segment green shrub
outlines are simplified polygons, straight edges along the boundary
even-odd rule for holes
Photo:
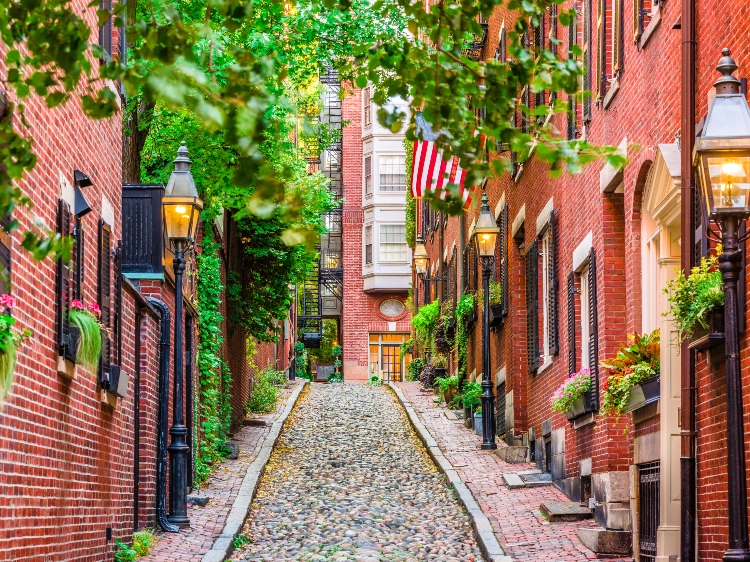
[[[379,386],[383,385],[381,380],[377,375],[372,375],[369,380],[367,384],[370,386]]]
[[[454,375],[449,377],[439,377],[435,378],[435,382],[438,386],[441,392],[444,392],[450,388],[457,388],[459,383],[458,375]]]
[[[247,411],[260,414],[273,412],[279,397],[279,387],[283,385],[285,381],[285,377],[284,372],[280,372],[270,368],[267,368],[255,377],[255,384],[251,393],[247,406]]]
[[[344,378],[342,373],[340,372],[333,372],[328,378],[328,383],[342,383],[344,382]]]
[[[151,549],[156,543],[158,539],[151,529],[145,529],[144,530],[135,532],[133,535],[133,545],[132,547],[138,558],[146,556],[150,553]]]
[[[114,562],[134,562],[136,559],[136,551],[132,549],[127,545],[123,543],[118,539],[116,543],[114,555]]]
[[[407,368],[407,381],[413,382],[415,381],[419,381],[421,372],[424,367],[424,362],[421,358],[417,358],[410,362]]]
[[[462,393],[461,394],[461,401],[464,407],[466,408],[470,407],[476,409],[481,403],[481,396],[482,392],[481,385],[476,382],[469,382],[464,384]]]

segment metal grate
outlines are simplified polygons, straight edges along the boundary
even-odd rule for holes
[[[660,464],[658,461],[650,463],[639,465],[639,533],[640,561],[645,562],[655,562],[657,549],[657,530],[659,523],[659,498],[660,476]]]

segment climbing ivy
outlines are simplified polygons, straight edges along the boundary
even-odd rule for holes
[[[221,349],[224,340],[221,329],[223,318],[219,310],[223,288],[221,277],[222,263],[219,255],[220,245],[209,235],[203,237],[200,244],[201,250],[197,257],[198,264],[197,287],[198,309],[198,330],[199,336],[198,353],[199,403],[196,409],[196,417],[200,424],[200,434],[196,445],[194,474],[196,485],[205,481],[210,473],[212,465],[222,458],[226,452],[224,444],[227,440],[231,410],[228,399],[228,393],[231,386],[231,375],[227,363],[222,360]],[[213,201],[207,200],[202,219],[208,223],[218,216],[219,210]]]
[[[405,138],[403,142],[405,151],[406,183],[407,187],[406,194],[405,221],[405,229],[406,241],[409,247],[414,250],[416,243],[416,199],[412,196],[410,187],[411,185],[413,166],[413,142]]]

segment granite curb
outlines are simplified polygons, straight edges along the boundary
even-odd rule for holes
[[[211,548],[202,558],[201,562],[222,562],[230,553],[233,548],[233,540],[239,533],[246,518],[259,483],[271,454],[281,433],[282,428],[308,381],[302,379],[290,396],[282,413],[277,420],[273,422],[270,432],[264,439],[258,455],[248,468],[221,533],[215,540]]]
[[[513,562],[512,558],[506,555],[495,535],[489,520],[482,511],[478,503],[469,489],[459,476],[457,471],[441,451],[437,442],[419,418],[411,403],[394,383],[389,381],[388,385],[395,394],[407,414],[411,424],[427,450],[429,455],[453,488],[460,502],[468,513],[475,531],[478,545],[483,555],[488,562]]]

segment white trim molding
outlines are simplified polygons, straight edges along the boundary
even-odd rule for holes
[[[573,252],[572,259],[572,266],[574,271],[580,272],[582,268],[586,266],[590,254],[590,250],[593,244],[592,239],[592,232],[590,231],[584,238],[578,246]]]
[[[525,202],[519,210],[512,222],[511,234],[514,238],[520,228],[523,224],[525,220]]]
[[[539,235],[549,222],[554,207],[553,200],[552,196],[538,216],[536,220],[536,234]]]

